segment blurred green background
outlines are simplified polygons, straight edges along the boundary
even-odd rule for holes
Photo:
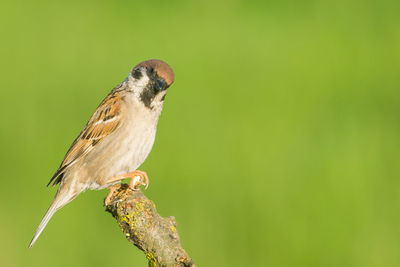
[[[146,195],[154,200],[161,215],[176,217],[183,246],[199,266],[400,266],[400,118],[400,5],[399,1],[340,0],[336,1],[117,1],[4,1],[0,10],[1,32],[1,99],[2,129],[0,133],[1,181],[0,266],[116,266],[115,261],[123,262],[124,266],[146,266],[145,255],[126,241],[115,220],[105,212],[102,203],[107,191],[88,191],[56,213],[32,250],[27,247],[56,190],[45,186],[57,168],[70,145],[99,103],[113,87],[123,80],[134,65],[146,59],[159,58],[169,63],[176,72],[175,84],[170,88],[158,129],[156,143],[148,159],[141,168],[149,173],[151,183]]]

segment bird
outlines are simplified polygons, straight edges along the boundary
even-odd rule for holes
[[[129,187],[135,191],[141,185],[149,186],[149,180],[146,172],[137,169],[148,156],[154,143],[158,121],[161,114],[168,87],[174,82],[174,73],[171,67],[163,61],[158,59],[151,59],[142,62],[135,66],[129,73],[126,79],[112,90],[98,106],[84,128],[72,144],[58,169],[53,176],[47,186],[59,186],[52,203],[45,214],[36,231],[30,243],[29,248],[33,246],[55,212],[70,202],[87,189],[96,190],[109,188],[110,192],[104,200],[107,205],[113,193],[123,179],[130,178]]]

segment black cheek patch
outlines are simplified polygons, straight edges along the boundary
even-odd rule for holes
[[[140,79],[142,76],[142,74],[140,70],[138,69],[137,69],[132,72],[132,76],[136,79]]]
[[[140,95],[140,98],[143,103],[147,108],[152,109],[151,104],[153,101],[156,95],[162,91],[166,90],[167,86],[167,85],[163,79],[157,76],[153,69],[148,69],[148,75],[150,79],[149,83],[145,87]],[[165,95],[164,95],[161,100],[162,102],[165,98]]]
[[[143,103],[147,108],[151,109],[151,105],[150,105],[155,96],[155,93],[151,85],[149,85],[145,87],[140,96],[140,98]]]

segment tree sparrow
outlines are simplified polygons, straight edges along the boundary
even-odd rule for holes
[[[111,193],[105,198],[106,205],[118,184],[122,179],[130,178],[130,187],[135,190],[142,184],[148,186],[148,180],[146,172],[136,170],[144,161],[150,152],[155,139],[157,125],[162,109],[167,90],[174,80],[174,73],[168,64],[160,60],[152,59],[138,64],[129,74],[126,80],[112,90],[97,108],[85,127],[72,144],[59,168],[51,179],[48,185],[60,185],[52,203],[41,222],[29,246],[32,247],[54,213],[75,198],[82,192],[88,189],[100,189],[109,188]]]

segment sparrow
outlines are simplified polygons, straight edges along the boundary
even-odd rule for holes
[[[55,212],[70,202],[87,189],[96,190],[109,188],[110,192],[105,200],[106,205],[120,181],[126,178],[130,178],[129,187],[136,191],[140,185],[149,185],[147,173],[136,169],[142,164],[149,154],[155,140],[156,129],[168,88],[174,81],[174,72],[168,64],[160,60],[152,59],[140,63],[132,69],[127,78],[110,92],[97,108],[84,128],[72,144],[65,156],[60,166],[48,184],[54,186],[60,184],[52,203],[44,216],[35,233],[29,246],[31,248]]]

